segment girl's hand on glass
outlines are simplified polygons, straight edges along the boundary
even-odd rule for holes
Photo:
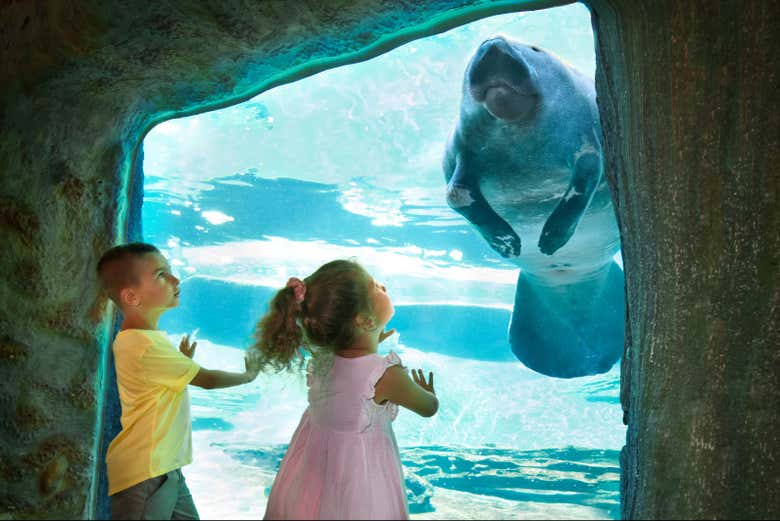
[[[427,383],[423,372],[421,369],[412,369],[412,377],[415,383],[427,391],[428,391],[435,395],[433,380],[433,373],[429,371],[429,378]]]
[[[379,335],[378,342],[379,343],[383,342],[384,340],[393,335],[396,331],[394,328],[388,331],[384,331]]]

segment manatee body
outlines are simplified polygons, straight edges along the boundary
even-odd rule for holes
[[[613,260],[620,247],[618,228],[603,171],[600,124],[593,81],[542,49],[499,36],[484,41],[472,56],[464,75],[462,99],[459,117],[448,143],[443,162],[449,205],[470,221],[496,252],[521,267],[509,333],[513,353],[528,367],[543,374],[559,377],[573,377],[607,372],[621,356],[623,348],[625,307],[623,271]]]

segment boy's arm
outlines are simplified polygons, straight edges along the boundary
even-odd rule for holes
[[[212,389],[225,388],[245,384],[254,380],[258,373],[247,370],[243,373],[236,373],[217,370],[212,370],[201,368],[189,384],[206,389]]]
[[[245,357],[245,373],[236,373],[217,370],[210,370],[201,367],[196,375],[190,382],[190,384],[205,389],[214,389],[231,387],[241,385],[253,381],[259,372],[259,368],[254,358],[249,353]],[[190,335],[186,335],[182,339],[179,348],[180,352],[192,360],[198,342],[193,342],[190,346]],[[194,339],[197,329],[191,335]]]

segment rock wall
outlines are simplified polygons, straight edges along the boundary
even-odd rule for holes
[[[431,0],[424,2],[389,0],[222,2],[176,1],[163,3],[105,1],[6,2],[0,8],[0,268],[5,277],[0,294],[0,518],[87,518],[95,516],[106,391],[110,316],[95,325],[88,318],[96,293],[93,269],[102,250],[129,237],[134,157],[147,130],[160,121],[236,103],[267,89],[337,65],[369,58],[407,41],[493,14],[565,3],[551,1]],[[598,88],[610,178],[621,230],[627,278],[628,346],[623,375],[629,437],[624,454],[624,518],[770,517],[780,510],[780,475],[773,471],[780,447],[778,418],[780,299],[780,182],[774,156],[778,149],[777,4],[769,0],[748,2],[591,0],[598,40]]]
[[[780,35],[780,4],[771,1],[713,2],[707,0],[643,2],[593,0],[597,36],[597,89],[605,138],[606,162],[621,230],[628,308],[627,346],[622,369],[622,401],[628,417],[628,441],[622,453],[622,518],[629,519],[773,518],[780,510],[780,409],[777,398],[780,387],[780,177],[776,154],[780,147],[780,60],[775,48]]]
[[[88,518],[96,515],[103,426],[111,321],[106,314],[96,326],[88,318],[96,297],[95,264],[102,251],[128,237],[133,165],[136,152],[148,128],[166,119],[234,104],[267,89],[335,66],[369,58],[408,41],[494,14],[566,3],[551,1],[432,0],[426,2],[385,0],[205,2],[186,0],[161,3],[86,0],[78,2],[54,0],[45,2],[4,2],[0,8],[0,229],[0,267],[5,279],[0,291],[0,518]]]

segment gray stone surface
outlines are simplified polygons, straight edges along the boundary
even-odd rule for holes
[[[94,517],[99,474],[105,371],[111,326],[107,315],[96,326],[88,319],[97,294],[93,269],[101,252],[127,237],[133,156],[146,133],[156,122],[233,104],[263,91],[337,65],[369,58],[415,38],[438,32],[491,14],[564,3],[551,1],[499,2],[484,0],[240,1],[212,2],[177,0],[171,2],[65,1],[5,2],[0,5],[0,239],[0,269],[4,275],[0,303],[0,518],[71,518]]]
[[[628,308],[627,349],[622,368],[622,403],[628,414],[628,443],[623,452],[622,517],[629,519],[769,519],[780,513],[780,305],[780,172],[776,156],[780,146],[779,59],[775,47],[780,35],[780,5],[776,2],[660,1],[655,3],[593,0],[590,5],[597,13],[597,88],[605,138],[606,162],[621,230]]]
[[[97,293],[93,273],[99,253],[127,236],[132,166],[136,150],[148,129],[166,119],[234,104],[267,89],[337,65],[368,58],[409,40],[495,13],[565,2],[504,2],[485,0],[388,0],[169,2],[55,1],[3,3],[0,8],[0,212],[0,387],[0,518],[87,518],[95,515],[105,370],[110,327],[107,315],[96,326],[88,318]],[[619,221],[626,268],[629,350],[623,361],[624,400],[629,426],[623,473],[625,518],[773,518],[780,510],[778,393],[780,386],[780,229],[778,151],[778,2],[767,0],[749,2],[592,0],[598,34],[598,89],[610,181]]]

